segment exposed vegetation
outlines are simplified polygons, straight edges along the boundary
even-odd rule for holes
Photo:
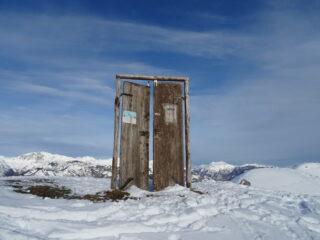
[[[32,179],[25,181],[12,179],[6,181],[9,186],[13,187],[15,192],[25,194],[30,194],[38,196],[44,198],[49,198],[56,199],[60,198],[67,199],[71,199],[88,200],[94,202],[116,201],[123,200],[132,199],[136,200],[139,198],[130,197],[130,193],[119,190],[98,192],[94,194],[90,194],[82,195],[72,194],[71,190],[63,186],[59,186],[52,181],[47,179]],[[36,184],[32,186],[29,184]],[[39,183],[44,185],[38,185]]]
[[[53,179],[40,178],[21,179],[11,179],[5,180],[7,186],[12,187],[15,192],[23,194],[30,194],[44,198],[59,199],[69,199],[88,200],[96,203],[97,202],[115,201],[132,199],[137,200],[138,198],[130,196],[130,193],[121,190],[105,191],[97,192],[93,194],[89,194],[83,195],[75,194],[69,189],[63,186],[59,186]],[[146,195],[146,197],[160,197],[161,195],[151,193]],[[190,191],[200,194],[204,194],[206,193],[191,188]],[[185,195],[178,194],[179,197],[185,197]]]
[[[201,195],[205,194],[205,193],[199,190],[193,189],[195,188],[190,188],[190,191],[197,193]]]

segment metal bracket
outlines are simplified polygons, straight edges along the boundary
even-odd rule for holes
[[[128,178],[126,182],[120,187],[120,190],[124,190],[128,188],[130,183],[135,179],[131,177],[132,178]]]
[[[121,92],[120,97],[124,95],[124,96],[128,96],[132,97],[134,95],[127,93],[122,93]]]

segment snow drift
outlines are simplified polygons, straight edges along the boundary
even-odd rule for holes
[[[126,201],[94,203],[87,200],[71,199],[49,199],[15,192],[9,182],[30,183],[30,179],[36,179],[33,184],[51,184],[66,187],[76,194],[92,194],[110,189],[110,178],[72,177],[65,176],[109,176],[111,164],[111,160],[98,160],[91,158],[73,158],[45,153],[29,153],[16,158],[9,158],[0,157],[0,175],[12,177],[0,177],[0,239],[72,239],[76,240],[83,239],[97,240],[102,239],[136,240],[163,239],[175,240],[208,239],[234,240],[259,239],[273,240],[300,239],[320,239],[320,190],[319,185],[320,163],[308,163],[290,168],[280,168],[257,165],[248,165],[236,166],[219,162],[193,168],[194,179],[193,188],[201,191],[205,194],[199,194],[181,186],[174,186],[158,192],[147,192],[133,186],[128,190],[137,200],[131,199]],[[251,181],[251,187],[237,184],[243,177]],[[101,170],[91,173],[96,166],[102,166]],[[22,174],[30,176],[12,176],[12,174]],[[231,181],[214,181],[219,180],[234,179]]]
[[[320,200],[319,196],[300,194],[256,187],[249,187],[226,181],[218,182],[211,180],[205,180],[193,184],[193,187],[205,193],[201,195],[180,186],[173,186],[159,192],[151,193],[132,187],[128,191],[139,199],[116,202],[93,203],[85,200],[45,199],[31,195],[15,193],[5,182],[6,179],[16,179],[22,182],[33,177],[7,177],[0,179],[0,239],[70,239],[77,240],[81,239],[134,240],[165,239],[178,240],[205,239],[236,240],[259,239],[271,240],[308,239],[320,239]],[[110,179],[102,178],[90,178],[46,177],[57,184],[68,187],[75,193],[81,194],[94,193],[98,191],[107,190],[110,185]]]
[[[315,195],[320,195],[320,178],[306,173],[299,168],[295,169],[283,168],[266,168],[264,169],[255,169],[247,172],[234,178],[232,182],[239,183],[243,179],[248,180],[251,184],[251,186],[256,187],[276,190],[281,191],[286,191],[294,193],[306,194]],[[320,166],[320,164],[313,164],[317,166]],[[320,170],[318,167],[318,171]]]

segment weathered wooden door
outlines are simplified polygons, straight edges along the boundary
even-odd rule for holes
[[[122,112],[121,129],[120,152],[120,188],[125,188],[134,185],[143,189],[148,189],[149,154],[149,121],[150,91],[150,87],[130,82],[124,82],[122,97]]]
[[[183,109],[182,84],[178,83],[169,83],[161,82],[154,86],[154,92],[153,137],[154,165],[154,190],[160,190],[168,186],[176,184],[184,185],[184,172],[183,139]]]

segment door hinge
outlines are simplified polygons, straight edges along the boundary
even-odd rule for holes
[[[119,96],[124,96],[122,95],[127,96],[133,97],[132,96],[134,95],[127,93],[121,93],[122,94]]]

